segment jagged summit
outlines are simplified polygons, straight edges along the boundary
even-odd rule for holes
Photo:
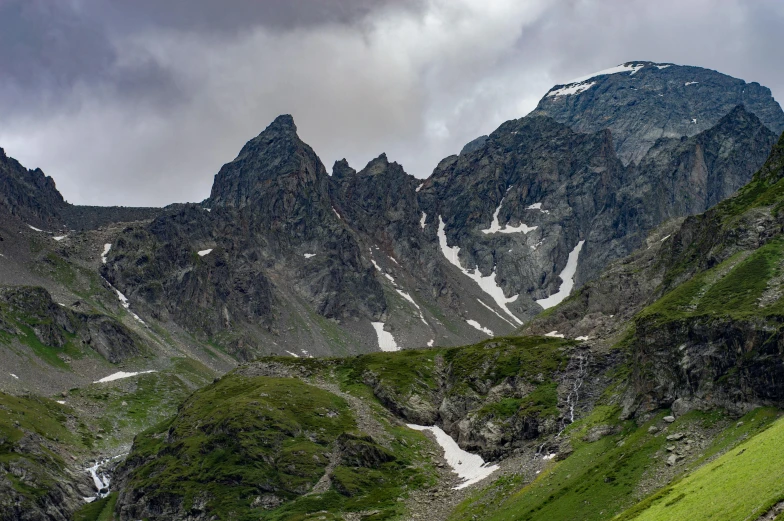
[[[606,128],[612,131],[616,151],[624,163],[639,162],[658,138],[676,138],[693,136],[712,127],[736,106],[742,104],[762,121],[767,128],[777,135],[784,131],[784,112],[771,95],[771,91],[755,82],[748,82],[715,71],[699,67],[643,61],[631,61],[606,70],[596,72],[555,86],[547,92],[531,115],[548,116],[581,132],[593,132]]]
[[[273,180],[293,175],[297,177],[299,183],[311,184],[326,176],[326,170],[314,150],[300,139],[292,115],[281,115],[276,118],[264,131],[246,143],[236,158],[223,166],[215,177],[210,199],[212,205],[242,207],[246,206],[256,198],[261,197],[267,188],[265,184]]]
[[[267,130],[273,129],[273,128],[296,133],[297,129],[296,125],[293,118],[290,114],[282,114],[275,118],[271,124],[267,128]]]
[[[341,179],[356,173],[356,170],[351,167],[348,162],[344,157],[343,159],[335,161],[332,171],[332,177],[336,179]]]

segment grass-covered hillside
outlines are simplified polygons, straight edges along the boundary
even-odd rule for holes
[[[436,485],[440,453],[422,433],[405,427],[404,422],[443,426],[465,448],[490,455],[509,453],[511,448],[524,446],[542,434],[556,432],[563,400],[559,396],[559,378],[567,374],[577,346],[558,338],[498,338],[474,346],[371,354],[347,359],[318,359],[270,358],[242,367],[190,397],[173,418],[139,435],[121,473],[121,490],[115,509],[122,519],[211,519],[323,519],[401,519],[407,519],[406,500],[413,491]]]
[[[189,515],[197,519],[341,519],[340,512],[364,512],[364,519],[389,519],[401,514],[402,504],[397,501],[409,490],[431,483],[434,479],[433,467],[424,453],[430,446],[421,434],[396,424],[379,411],[353,409],[348,400],[334,393],[292,378],[248,377],[231,375],[195,394],[182,405],[177,417],[139,435],[122,471],[123,488],[118,501],[123,519],[184,519]]]
[[[71,408],[47,399],[34,397],[17,397],[0,392],[0,519],[67,519],[74,510],[82,505],[81,497],[91,493],[91,483],[86,473],[80,472],[73,463],[87,456],[93,447],[94,435]]]

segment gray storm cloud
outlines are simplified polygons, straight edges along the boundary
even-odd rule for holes
[[[361,0],[188,2],[74,0],[55,2],[40,0],[0,0],[0,145],[30,168],[39,166],[54,177],[67,200],[84,204],[161,205],[181,201],[198,201],[208,196],[213,175],[278,114],[293,113],[302,138],[313,146],[327,166],[344,156],[357,168],[383,151],[417,177],[427,177],[440,159],[459,150],[466,141],[490,131],[505,120],[526,115],[551,85],[632,59],[664,61],[708,67],[770,87],[779,100],[784,94],[784,69],[780,68],[784,3],[774,0],[615,1],[549,0],[510,1],[440,0],[366,2]]]

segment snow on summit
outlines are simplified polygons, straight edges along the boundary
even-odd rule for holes
[[[573,79],[563,85],[568,85],[585,82],[587,80],[600,76],[629,72],[633,75],[647,64],[634,64],[634,62],[628,62],[625,64],[621,64],[617,66],[596,72],[588,75]]]

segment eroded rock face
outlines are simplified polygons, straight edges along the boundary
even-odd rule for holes
[[[67,205],[56,187],[53,179],[43,173],[40,169],[30,170],[21,166],[18,161],[8,157],[0,147],[0,211],[19,218],[28,224],[43,228],[53,227],[59,228],[65,224],[58,213]]]
[[[744,185],[765,160],[776,138],[757,117],[738,105],[720,119],[715,126],[690,138],[659,139],[638,165],[623,166],[614,151],[615,135],[607,130],[583,135],[542,116],[531,116],[503,124],[478,147],[442,161],[419,193],[420,206],[429,215],[442,216],[449,246],[460,246],[460,263],[466,268],[477,267],[484,276],[493,273],[506,295],[521,295],[508,307],[528,319],[543,309],[535,302],[557,292],[563,280],[559,276],[571,251],[583,240],[574,277],[576,288],[597,277],[612,261],[624,257],[643,244],[651,230],[668,219],[703,212]],[[435,225],[426,230],[435,241]]]
[[[0,328],[13,335],[23,335],[22,327],[30,328],[40,343],[57,348],[64,348],[69,341],[79,343],[99,353],[110,362],[115,363],[137,356],[142,353],[142,343],[136,335],[119,321],[102,314],[92,314],[77,312],[63,307],[54,302],[48,291],[39,287],[16,286],[12,287],[0,287]]]
[[[705,68],[646,62],[627,62],[620,72],[594,75],[576,83],[555,86],[541,101],[532,114],[548,116],[581,132],[594,132],[608,127],[613,133],[615,147],[624,164],[639,162],[659,138],[691,137],[711,128],[737,105],[744,105],[748,111],[755,114],[771,132],[778,136],[784,129],[784,112],[773,98],[769,89],[754,82],[749,83]],[[573,94],[566,94],[563,87],[589,86]]]

